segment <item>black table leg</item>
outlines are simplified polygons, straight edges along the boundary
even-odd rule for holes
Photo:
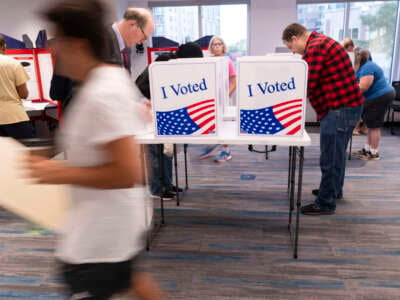
[[[158,144],[159,160],[159,180],[161,185],[160,198],[161,221],[161,224],[165,224],[164,209],[163,193],[165,192],[164,182],[163,178],[164,170],[164,145],[162,144]]]
[[[291,191],[290,190],[290,184],[291,172],[292,154],[292,146],[289,146],[289,160],[288,171],[288,175],[287,192]]]
[[[289,230],[291,230],[292,218],[292,213],[294,209],[294,203],[295,183],[296,165],[296,161],[297,149],[295,146],[292,147],[290,164],[291,165],[290,174],[290,179],[289,198],[289,207],[290,205],[289,212],[289,219],[288,226]]]
[[[178,170],[177,157],[177,153],[176,144],[173,144],[174,163],[175,172],[175,176],[176,194],[176,205],[179,206],[180,204],[179,184],[178,179]]]
[[[185,186],[186,184],[185,189],[187,190],[189,188],[188,184],[188,180],[187,163],[187,152],[188,144],[184,144],[184,156],[185,172]]]
[[[298,250],[299,230],[299,222],[301,206],[302,186],[303,172],[304,152],[304,147],[300,147],[299,152],[299,162],[298,181],[297,202],[296,223],[295,235],[294,254],[294,258],[297,259],[298,257]]]

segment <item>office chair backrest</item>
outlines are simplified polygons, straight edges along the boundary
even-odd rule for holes
[[[394,81],[393,80],[392,85],[395,90],[395,99],[396,101],[400,101],[400,81]]]

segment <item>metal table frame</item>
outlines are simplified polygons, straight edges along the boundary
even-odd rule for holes
[[[187,152],[188,144],[247,144],[268,145],[289,146],[289,153],[288,176],[287,188],[289,203],[289,212],[288,227],[292,242],[293,248],[293,257],[298,258],[299,229],[300,225],[300,217],[301,199],[303,175],[304,151],[305,146],[311,145],[311,140],[307,134],[301,139],[295,140],[268,138],[259,138],[249,137],[239,138],[235,136],[235,132],[231,127],[235,126],[235,122],[225,121],[224,125],[229,128],[226,131],[229,135],[220,135],[225,137],[223,138],[213,137],[209,139],[190,137],[156,137],[152,134],[149,134],[137,137],[137,142],[143,144],[158,144],[159,154],[159,177],[162,183],[163,175],[163,143],[174,143],[174,158],[175,180],[176,187],[179,188],[178,173],[178,166],[176,144],[184,144],[185,190],[189,189],[188,179],[187,156]],[[157,228],[153,235],[154,236],[161,226],[165,224],[164,201],[161,195],[160,200],[161,221],[159,225],[154,228]],[[181,196],[178,191],[176,194],[176,203],[179,207],[181,200]],[[295,198],[296,200],[296,217],[293,225],[293,212],[295,209]],[[297,172],[297,192],[296,189],[296,170]],[[150,245],[151,240],[148,240],[148,250]]]

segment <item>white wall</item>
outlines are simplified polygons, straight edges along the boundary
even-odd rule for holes
[[[276,46],[281,46],[282,44],[281,37],[283,29],[289,24],[297,21],[296,0],[282,0],[276,1],[254,0],[250,0],[249,27],[249,42],[250,55],[264,55],[270,52],[274,52]]]
[[[47,5],[53,1],[49,0],[2,0],[0,3],[0,10],[1,14],[0,21],[0,32],[8,35],[17,39],[22,40],[22,34],[28,34],[34,44],[39,30],[46,28],[46,22],[39,16],[38,12]]]
[[[52,32],[50,26],[39,14],[42,10],[51,5],[53,5],[59,0],[0,0],[0,10],[1,14],[0,21],[0,32],[8,35],[19,40],[22,40],[22,34],[28,34],[34,44],[39,30],[46,29],[48,37],[52,37]],[[111,21],[117,18],[116,2],[119,0],[103,0],[108,7],[107,20]]]
[[[19,40],[22,40],[22,34],[28,34],[34,44],[39,30],[46,29],[49,37],[52,35],[51,29],[49,25],[39,14],[42,10],[51,5],[53,5],[59,0],[0,0],[0,10],[1,14],[0,21],[0,32],[8,35]],[[117,19],[116,6],[117,0],[104,0],[108,7],[107,19],[111,21]]]

